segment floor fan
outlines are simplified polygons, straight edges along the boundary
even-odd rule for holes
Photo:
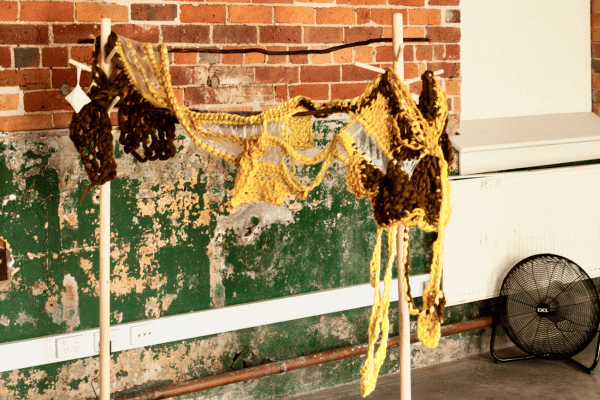
[[[585,271],[571,260],[552,254],[538,254],[522,260],[511,269],[503,281],[496,303],[490,348],[493,359],[498,362],[521,360],[535,357],[566,360],[591,374],[599,361],[600,337],[596,346],[595,358],[591,366],[587,367],[571,358],[587,347],[595,337],[600,323],[600,305],[597,291],[593,282]],[[502,327],[513,343],[527,354],[521,357],[501,358],[496,355],[494,348],[498,324]]]

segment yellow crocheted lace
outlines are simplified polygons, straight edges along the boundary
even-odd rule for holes
[[[319,185],[327,169],[335,159],[347,165],[346,181],[348,190],[358,198],[367,198],[372,204],[377,225],[377,240],[370,267],[370,283],[376,289],[369,327],[369,348],[367,358],[361,370],[361,392],[366,397],[374,388],[378,372],[385,358],[389,326],[388,313],[397,234],[403,234],[405,267],[403,276],[410,312],[418,317],[418,339],[429,347],[435,347],[439,339],[445,301],[440,286],[442,267],[442,247],[444,232],[450,213],[448,171],[448,157],[441,145],[448,115],[446,95],[438,86],[436,78],[428,71],[423,77],[423,92],[417,105],[400,78],[390,69],[376,77],[366,88],[363,94],[355,98],[319,104],[305,97],[296,97],[277,107],[252,116],[245,116],[223,113],[204,113],[191,111],[179,104],[172,87],[166,46],[139,43],[121,37],[115,42],[118,49],[118,66],[126,71],[131,86],[149,103],[157,108],[169,110],[188,133],[191,140],[200,148],[231,163],[238,169],[231,201],[232,206],[257,201],[280,205],[289,193],[303,200],[311,189]],[[434,246],[430,282],[423,295],[423,308],[419,310],[412,299],[408,282],[408,229],[398,233],[398,224],[438,233]],[[299,113],[330,113],[345,112],[350,118],[350,123],[336,135],[322,151],[308,156],[305,150],[314,149],[311,116],[295,116]],[[377,164],[357,143],[351,131],[355,123],[359,123],[377,147],[384,161]],[[389,252],[382,294],[379,288],[381,243],[384,230],[388,232]],[[311,182],[302,183],[297,177],[296,163],[308,165],[321,164],[319,172]],[[252,135],[230,134],[226,128],[234,130],[241,127],[256,127]],[[375,350],[377,340],[380,346]]]

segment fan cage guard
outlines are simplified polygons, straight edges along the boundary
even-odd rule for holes
[[[496,362],[535,357],[569,360],[588,346],[596,335],[600,322],[600,304],[596,288],[591,278],[582,268],[567,258],[552,254],[538,254],[526,258],[518,263],[509,271],[502,284],[500,294],[497,300],[492,335],[491,350]],[[496,356],[493,350],[496,326],[500,323],[507,335],[515,345],[530,356],[507,359],[502,359]],[[578,365],[590,372],[598,363],[598,348],[595,362],[591,368]]]

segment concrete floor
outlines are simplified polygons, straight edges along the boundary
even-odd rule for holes
[[[433,400],[437,399],[452,400],[508,400],[531,399],[557,400],[578,399],[600,400],[600,366],[590,375],[564,361],[533,359],[496,364],[489,353],[450,362],[412,370],[412,400]],[[363,400],[358,383],[355,383],[292,398],[294,400]],[[379,378],[376,389],[366,400],[399,400],[399,375],[389,375]],[[588,367],[592,364],[597,341],[595,339],[590,346],[574,358]],[[507,349],[496,353],[501,357],[520,354],[517,350]]]

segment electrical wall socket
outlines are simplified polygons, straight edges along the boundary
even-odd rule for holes
[[[82,351],[83,339],[83,335],[76,335],[74,336],[64,337],[56,340],[56,354],[57,358],[77,358]]]
[[[154,331],[156,327],[154,323],[148,323],[134,326],[130,328],[131,336],[131,345],[136,346],[143,346],[148,343],[152,343]]]
[[[99,354],[100,348],[100,334],[101,333],[98,332],[94,333],[94,351]],[[116,332],[110,331],[109,339],[111,343],[111,348],[115,348]]]

